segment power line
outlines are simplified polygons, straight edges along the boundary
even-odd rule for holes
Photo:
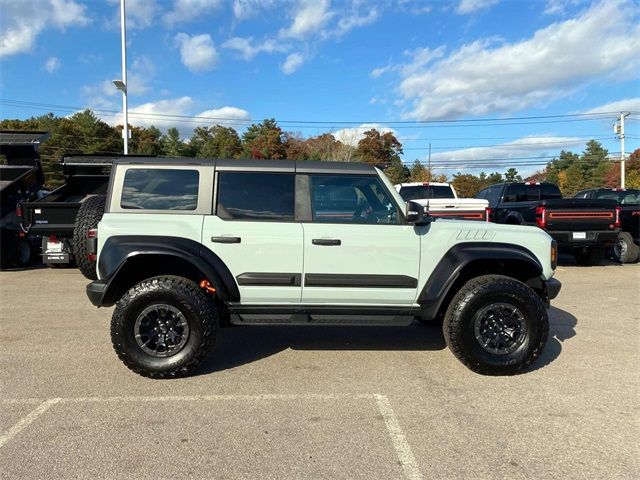
[[[290,125],[297,128],[303,127],[307,128],[320,126],[357,125],[368,123],[402,126],[419,126],[426,125],[435,126],[439,124],[459,124],[479,125],[488,122],[509,122],[525,120],[524,124],[549,123],[556,123],[599,120],[603,116],[616,115],[619,112],[593,112],[586,113],[509,117],[503,117],[468,119],[436,120],[409,120],[403,121],[399,120],[335,121],[313,120],[276,120],[281,124],[301,124],[299,125]],[[135,112],[135,107],[129,111],[130,115],[143,118],[152,118],[195,121],[197,122],[210,120],[227,123],[246,124],[256,123],[262,121],[255,119],[231,119],[223,117],[197,116],[191,115],[169,114],[146,112]],[[72,112],[82,111],[86,108],[63,105],[42,103],[8,99],[0,99],[0,103],[16,107],[61,110]],[[120,111],[96,108],[92,111],[106,115],[120,116]],[[489,123],[484,126],[501,125],[501,123]],[[531,122],[527,120],[548,120],[543,122]],[[523,123],[507,123],[516,125]],[[372,128],[370,127],[354,127],[358,128]]]

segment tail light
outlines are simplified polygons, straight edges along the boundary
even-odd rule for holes
[[[546,207],[544,206],[537,206],[536,209],[536,225],[541,228],[545,229],[547,225],[546,222]]]
[[[614,228],[621,228],[621,221],[620,217],[621,213],[621,208],[618,206],[616,209],[615,217]]]
[[[97,229],[90,229],[89,231],[88,229],[87,236],[89,238],[96,238],[97,236]]]
[[[485,218],[486,222],[492,222],[492,217],[493,211],[490,207],[486,207],[485,210]]]
[[[20,220],[22,217],[23,212],[22,208],[22,205],[19,203],[18,203],[15,210],[17,216]]]

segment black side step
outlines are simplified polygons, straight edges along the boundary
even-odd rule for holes
[[[231,323],[235,325],[349,325],[378,326],[407,326],[412,323],[416,312],[413,308],[399,307],[342,307],[320,306],[300,306],[296,307],[282,306],[236,306],[230,307]]]

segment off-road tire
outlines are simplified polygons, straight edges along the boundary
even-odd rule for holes
[[[111,335],[113,346],[119,358],[129,369],[143,376],[153,378],[175,378],[188,375],[198,368],[215,344],[219,322],[217,311],[212,296],[206,293],[193,281],[177,276],[157,276],[143,281],[131,288],[116,304],[111,323]],[[155,303],[168,304],[178,309],[186,318],[189,328],[189,335],[185,345],[176,354],[166,357],[156,357],[144,352],[135,340],[134,325],[138,316],[146,308]]]
[[[574,257],[578,265],[583,266],[597,266],[601,264],[605,257],[606,248],[597,246],[599,247],[586,247],[573,251]]]
[[[626,232],[621,232],[618,236],[617,243],[613,249],[613,255],[616,261],[623,263],[633,263],[639,260],[640,254],[640,248],[634,241],[630,233]]]
[[[541,299],[533,290],[523,283],[512,278],[498,275],[485,275],[469,280],[454,296],[446,312],[443,327],[443,331],[446,343],[454,355],[465,365],[474,372],[485,375],[513,375],[521,372],[532,364],[541,353],[546,342],[549,328],[547,311]],[[476,312],[493,303],[506,303],[516,307],[523,315],[526,325],[523,342],[515,351],[505,354],[494,354],[485,350],[476,338],[474,328]]]
[[[96,228],[104,213],[105,203],[105,196],[100,195],[96,195],[88,198],[82,203],[78,211],[76,218],[73,237],[73,247],[78,268],[85,277],[91,280],[97,280],[97,275],[96,260],[91,260],[88,258],[87,239],[88,230]]]

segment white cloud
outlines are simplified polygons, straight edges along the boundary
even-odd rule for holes
[[[401,72],[400,92],[406,105],[410,101],[411,110],[404,113],[405,117],[425,120],[480,115],[495,112],[510,112],[533,106],[542,106],[551,101],[564,97],[598,80],[622,78],[637,78],[640,61],[640,37],[639,6],[626,1],[606,1],[593,6],[575,18],[552,24],[538,31],[530,38],[514,43],[499,42],[495,39],[481,39],[461,47],[449,55],[430,62],[411,73],[407,71]]]
[[[266,53],[285,52],[290,49],[289,45],[273,39],[266,39],[259,43],[254,41],[252,37],[233,37],[225,42],[221,47],[237,51],[241,55],[244,60],[250,60],[258,54],[261,53]]]
[[[329,0],[298,0],[292,22],[288,28],[280,30],[280,36],[301,39],[308,37],[308,36],[321,30],[335,14],[329,11],[330,4]]]
[[[243,122],[250,119],[249,112],[240,108],[229,106],[205,110],[194,114],[196,103],[190,95],[175,98],[158,100],[131,107],[129,111],[129,120],[132,125],[148,127],[152,125],[164,131],[173,127],[177,128],[184,137],[189,136],[194,129],[199,126],[225,125],[239,128]],[[113,125],[121,124],[122,120],[119,115],[104,115],[106,122]],[[190,117],[188,118],[176,118],[174,117]]]
[[[250,115],[248,111],[236,107],[226,106],[221,108],[206,110],[196,115],[197,117],[202,119],[203,124],[210,125],[218,124],[231,126],[237,128],[250,119]]]
[[[424,67],[433,61],[444,56],[445,52],[445,46],[441,46],[435,49],[426,48],[417,48],[413,50],[405,50],[402,54],[412,59],[409,63],[394,65],[391,64],[384,67],[377,68],[371,71],[370,76],[374,78],[377,78],[382,75],[393,71],[398,72],[404,77],[409,76],[419,71]]]
[[[163,15],[163,20],[167,25],[172,26],[178,23],[190,21],[212,12],[216,10],[221,4],[221,0],[174,0],[173,9]]]
[[[453,165],[457,168],[466,168],[475,166],[470,162],[486,160],[482,165],[491,164],[493,159],[512,159],[539,156],[544,160],[545,153],[549,152],[556,153],[563,149],[584,145],[585,140],[577,137],[570,137],[545,135],[523,137],[514,141],[492,146],[465,148],[435,153],[431,153],[431,163],[445,165]],[[495,164],[497,169],[504,168],[502,164]]]
[[[379,12],[375,7],[368,9],[368,13],[362,15],[356,12],[352,12],[352,13],[339,19],[334,33],[339,36],[345,34],[355,28],[366,26],[376,21],[379,17]]]
[[[158,7],[155,0],[126,0],[126,23],[128,29],[141,29],[149,27],[153,25],[155,21],[155,17],[158,11]],[[108,3],[112,5],[115,9],[114,14],[111,19],[106,25],[110,28],[119,28],[120,24],[120,0],[108,0]]]
[[[633,111],[640,112],[640,97],[635,97],[611,102],[598,106],[587,111],[582,113],[616,112]]]
[[[151,88],[150,82],[155,76],[156,68],[153,62],[147,56],[142,56],[134,58],[129,71],[127,80],[129,97],[143,95],[149,92]],[[96,83],[82,87],[81,92],[86,99],[87,105],[94,108],[111,109],[118,104],[116,98],[122,94],[114,87],[111,79],[106,79]],[[114,72],[112,78],[120,78],[120,72]]]
[[[184,33],[180,33],[175,36],[175,41],[179,48],[182,62],[187,68],[193,72],[199,72],[213,69],[218,61],[218,54],[211,38],[209,34],[203,34],[191,36]]]
[[[233,8],[234,17],[241,21],[258,15],[262,11],[272,7],[277,4],[275,0],[234,0],[232,10]]]
[[[45,29],[53,27],[62,30],[66,28],[86,26],[91,21],[86,15],[86,6],[73,0],[32,0],[6,1],[1,2],[2,13],[0,17],[0,58],[31,51],[38,37]]]
[[[397,137],[397,132],[391,128],[375,123],[365,123],[355,127],[351,127],[338,130],[332,133],[335,139],[345,144],[353,146],[357,146],[358,142],[364,137],[364,133],[369,130],[374,129],[378,130],[382,134],[389,132],[393,133]]]
[[[281,69],[286,75],[292,74],[297,70],[303,65],[305,61],[305,57],[300,53],[292,53],[288,55],[284,63],[282,64]]]
[[[497,4],[499,0],[460,0],[460,2],[456,8],[456,13],[463,15],[474,13],[481,10],[487,9]]]
[[[54,56],[55,57],[52,57],[48,58],[44,65],[44,69],[49,73],[52,73],[59,68],[61,64],[58,58]]]
[[[569,6],[576,6],[580,4],[585,2],[585,0],[547,0],[546,3],[545,8],[543,13],[549,15],[563,15]]]

